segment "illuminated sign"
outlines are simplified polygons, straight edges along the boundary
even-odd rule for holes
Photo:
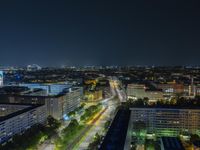
[[[70,120],[69,115],[68,117],[65,113],[63,116],[64,121],[66,121]]]

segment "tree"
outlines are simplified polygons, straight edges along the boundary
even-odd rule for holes
[[[69,112],[68,114],[70,117],[75,115],[77,113],[74,111]]]
[[[144,103],[143,99],[139,99],[133,102],[134,107],[135,106],[144,106]]]
[[[190,140],[193,144],[194,141],[196,141],[200,140],[200,137],[196,134],[192,134],[190,138]]]
[[[88,147],[89,150],[98,150],[98,146],[100,143],[102,139],[102,138],[97,132],[94,137],[94,138],[93,142],[90,143]]]
[[[148,105],[149,99],[148,97],[144,97],[143,99],[144,105]]]
[[[136,134],[138,142],[140,142],[144,141],[144,132],[146,128],[146,124],[142,121],[137,121],[133,123],[133,128]]]
[[[134,122],[133,128],[135,129],[133,130],[139,131],[144,130],[146,128],[146,124],[142,121],[138,121]]]
[[[80,119],[82,120],[80,121],[87,121],[87,119],[88,119],[94,115],[94,114],[100,110],[101,106],[101,104],[96,104],[98,105],[93,105],[89,107],[86,109],[85,110],[84,114],[82,115]]]
[[[75,119],[71,120],[71,121],[69,125],[76,126],[80,125],[79,124],[77,120]]]
[[[111,120],[108,120],[106,123],[105,121],[104,128],[106,131],[109,127],[111,123]]]
[[[173,97],[170,101],[170,105],[176,105],[177,103],[177,98]]]
[[[164,101],[162,100],[158,101],[157,101],[156,105],[159,106],[160,106],[164,105]]]
[[[100,141],[101,139],[101,137],[97,132],[94,137],[95,142],[96,141]]]
[[[47,124],[50,128],[55,129],[59,128],[61,125],[61,123],[59,121],[55,119],[51,116],[50,115],[47,119]]]
[[[84,103],[82,103],[80,107],[83,108],[84,108],[86,104]]]

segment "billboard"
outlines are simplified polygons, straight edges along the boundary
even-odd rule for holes
[[[0,86],[3,86],[3,71],[0,71]]]

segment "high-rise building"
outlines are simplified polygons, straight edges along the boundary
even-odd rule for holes
[[[27,68],[28,71],[34,71],[41,70],[43,68],[41,67],[40,66],[36,64],[31,64],[33,65],[28,65]]]
[[[0,71],[0,87],[3,86],[3,71]]]

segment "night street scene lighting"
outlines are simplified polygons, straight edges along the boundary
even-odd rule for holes
[[[200,150],[200,36],[200,4],[199,0],[185,1],[172,0],[164,1],[145,1],[131,0],[125,1],[115,0],[87,1],[79,0],[75,1],[57,0],[26,0],[8,0],[0,2],[0,150]]]

